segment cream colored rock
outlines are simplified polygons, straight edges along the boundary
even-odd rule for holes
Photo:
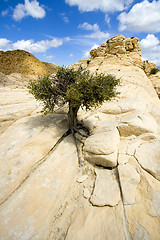
[[[144,70],[148,77],[149,75],[149,78],[152,77],[150,74],[152,68],[156,68],[156,65],[153,63],[149,61],[144,61],[143,64]]]
[[[121,122],[119,126],[118,127],[121,136],[126,136],[124,137],[131,135],[135,135],[137,136],[147,132],[151,132],[152,133],[157,134],[158,126],[157,122],[155,120],[152,116],[142,114],[136,115],[134,114],[132,115],[128,117],[128,116],[121,120]]]
[[[0,208],[0,233],[1,239],[6,239],[10,240],[17,239],[25,240],[34,239],[43,239],[47,238],[49,227],[52,220],[52,216],[56,216],[58,210],[61,206],[62,202],[64,201],[74,182],[76,175],[77,165],[78,167],[77,160],[76,149],[72,137],[68,137],[62,142],[52,154],[48,157],[44,163],[38,166],[34,171],[30,172],[29,178],[28,178],[20,185],[18,190],[13,193],[4,203]],[[37,150],[38,152],[40,150],[39,146]],[[19,180],[19,184],[21,183]]]
[[[117,129],[116,129],[112,131],[103,132],[105,133],[101,132],[95,133],[95,134],[88,137],[85,143],[85,151],[93,153],[97,155],[100,154],[98,155],[104,154],[102,155],[107,155],[112,153],[115,152],[116,148],[117,146],[118,148],[119,140],[119,135]],[[111,140],[112,137],[112,142]],[[114,144],[113,142],[114,140]]]
[[[151,201],[152,209],[153,209],[152,216],[155,217],[160,217],[160,191],[154,191],[153,194]]]
[[[115,127],[115,129],[111,131],[101,132],[96,133],[87,138],[86,142],[85,140],[84,151],[84,155],[85,159],[95,164],[101,165],[107,167],[113,167],[117,165],[117,155],[118,147],[120,139],[118,130]]]
[[[128,230],[130,234],[130,238],[135,240],[140,239],[150,239],[155,240],[159,239],[160,233],[160,224],[159,217],[156,216],[157,212],[157,207],[159,207],[159,203],[155,204],[158,199],[158,193],[160,190],[160,182],[156,179],[150,174],[145,171],[146,170],[141,169],[140,172],[141,181],[139,183],[137,187],[136,194],[136,203],[132,205],[125,205],[124,208],[125,206],[126,219],[128,223]]]
[[[1,116],[8,121],[1,122],[2,125],[7,124],[3,129],[0,142],[1,149],[0,188],[1,203],[0,212],[0,238],[5,239],[28,240],[32,239],[37,240],[45,239],[52,240],[63,239],[72,240],[95,240],[103,240],[149,239],[156,240],[160,238],[159,203],[160,181],[156,179],[159,175],[160,123],[160,101],[151,81],[147,76],[143,69],[139,42],[137,38],[130,39],[120,35],[104,43],[97,49],[89,60],[82,60],[73,66],[77,67],[81,65],[93,72],[112,74],[121,79],[121,84],[117,90],[121,93],[110,102],[106,102],[99,108],[87,112],[80,110],[78,114],[79,119],[90,131],[91,136],[86,141],[84,148],[84,157],[94,165],[84,161],[81,168],[77,170],[78,164],[75,144],[71,136],[64,139],[50,155],[46,156],[49,151],[67,129],[66,111],[58,111],[62,114],[49,115],[42,118],[37,112],[37,103],[28,95],[26,90],[6,88],[0,92],[1,105],[4,112],[1,111]],[[117,175],[113,174],[116,170],[103,169],[103,174],[97,172],[98,177],[95,182],[95,164],[100,164],[106,167],[116,167],[119,163],[120,175],[120,182],[118,183]],[[117,127],[125,123],[128,127],[129,134],[120,136]],[[78,176],[88,175],[88,179],[80,178],[81,184],[77,182]],[[121,181],[123,198],[120,200],[119,190]],[[140,134],[134,134],[136,126],[140,130]],[[14,75],[10,80],[15,82],[18,75]],[[93,206],[89,199],[96,203],[99,207]],[[109,202],[112,206],[103,206]]]
[[[90,54],[92,59],[100,57],[104,57],[107,58],[108,61],[115,59],[121,63],[122,58],[124,64],[124,60],[126,65],[134,65],[142,68],[143,66],[143,64],[141,60],[141,49],[139,41],[139,39],[135,37],[133,38],[126,38],[122,35],[118,35],[111,38],[106,42],[103,43],[96,49],[91,50]]]
[[[31,115],[38,107],[38,103],[36,103],[35,99],[29,94],[27,90],[23,89],[13,89],[5,87],[1,87],[3,88],[0,88],[0,132],[3,132],[8,126],[12,124],[12,122],[23,117]]]
[[[160,71],[155,74],[151,74],[148,76],[152,83],[158,95],[159,93],[160,95]],[[152,66],[155,67],[157,66]]]
[[[118,156],[118,164],[124,164],[128,162],[130,158],[130,156],[128,155],[119,153]]]
[[[83,176],[79,176],[76,181],[79,183],[83,183],[88,177],[88,175],[81,175]]]
[[[142,167],[144,169],[153,175],[156,179],[160,180],[160,141],[158,140],[156,141],[152,140],[154,141],[144,143],[140,145],[138,149],[136,150],[135,155],[135,156],[139,163]]]
[[[135,199],[137,186],[140,181],[140,177],[135,168],[131,166],[131,165],[127,163],[128,164],[120,165],[118,167],[119,174],[121,189],[122,187],[123,203],[126,204],[133,204],[135,203]]]
[[[91,240],[89,239],[96,240],[103,240],[101,239],[108,240],[126,240],[125,227],[124,228],[123,214],[123,210],[121,202],[118,206],[112,207],[102,207],[104,208],[96,207],[92,207],[83,209],[77,213],[73,219],[72,223],[69,227],[66,238],[64,239],[69,240]]]
[[[120,193],[119,185],[118,180],[117,170],[116,169],[112,170],[103,169],[99,169],[95,168],[96,178],[94,190],[92,196],[91,195],[90,202],[95,206],[113,206],[117,205],[120,200],[121,200]]]
[[[91,190],[87,188],[84,188],[83,195],[86,199],[89,199],[91,195]]]
[[[41,114],[30,117],[26,117],[18,120],[7,129],[0,137],[0,162],[1,166],[0,181],[0,202],[2,202],[9,197],[11,193],[15,191],[19,185],[23,182],[25,178],[29,177],[30,172],[37,166],[58,140],[67,130],[66,120],[66,116],[58,114],[52,115],[48,115],[44,117]]]

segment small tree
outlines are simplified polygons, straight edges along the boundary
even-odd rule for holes
[[[36,99],[42,101],[44,105],[44,109],[43,110],[45,114],[49,113],[54,111],[55,106],[61,106],[67,103],[69,107],[68,116],[68,120],[69,128],[75,138],[75,134],[78,130],[78,125],[77,114],[80,107],[87,109],[98,106],[104,102],[109,100],[117,95],[116,88],[120,81],[111,75],[99,74],[96,72],[95,74],[91,74],[89,70],[84,70],[81,66],[76,70],[72,68],[64,67],[59,67],[58,71],[52,78],[46,77],[40,78],[37,82],[33,81],[30,81],[28,86],[29,92],[33,94]]]

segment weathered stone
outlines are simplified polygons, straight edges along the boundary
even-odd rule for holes
[[[11,240],[15,239],[28,240],[32,238],[37,239],[41,239],[46,238],[48,229],[51,222],[50,215],[56,216],[57,212],[60,207],[66,196],[70,190],[73,183],[73,180],[76,176],[76,170],[78,165],[76,159],[76,150],[73,139],[71,137],[67,137],[58,147],[55,152],[52,153],[44,163],[31,172],[29,177],[19,188],[16,192],[12,194],[10,198],[6,200],[4,204],[0,208],[0,233],[1,239],[6,239]],[[36,150],[39,151],[39,148]]]
[[[95,164],[101,165],[107,167],[113,167],[117,165],[117,155],[118,147],[120,139],[118,130],[116,129],[112,131],[102,132],[95,133],[95,134],[87,138],[84,148],[84,155],[85,159]]]
[[[67,129],[66,110],[59,110],[60,114],[49,115],[42,118],[37,112],[37,103],[28,95],[26,90],[15,89],[20,83],[23,88],[27,80],[23,81],[21,73],[15,73],[6,76],[0,73],[2,85],[11,86],[13,89],[1,88],[0,93],[1,107],[0,111],[1,119],[6,121],[1,122],[3,135],[1,135],[1,161],[0,177],[1,185],[0,230],[1,238],[10,240],[17,239],[27,240],[32,239],[46,239],[50,240],[63,239],[72,240],[105,239],[109,240],[144,239],[158,240],[160,235],[159,204],[160,181],[156,180],[159,175],[159,154],[160,144],[158,144],[160,137],[160,101],[153,87],[153,81],[158,88],[159,73],[151,80],[151,76],[147,77],[141,57],[140,45],[138,38],[125,38],[121,34],[104,43],[100,47],[93,51],[95,55],[89,60],[82,60],[73,67],[83,66],[93,72],[112,74],[121,79],[121,84],[117,89],[120,93],[113,101],[104,103],[100,108],[85,112],[81,108],[78,114],[79,119],[90,131],[91,136],[86,140],[89,144],[83,147],[90,151],[84,151],[84,156],[92,163],[110,167],[116,166],[118,157],[123,198],[118,202],[120,189],[117,181],[117,175],[110,174],[115,171],[103,169],[107,174],[96,173],[98,177],[95,183],[94,167],[84,161],[81,169],[77,171],[77,154],[74,141],[71,136],[63,140],[53,153],[46,157],[48,152]],[[126,124],[129,132],[120,137],[116,126]],[[81,172],[89,177],[81,185],[76,181]],[[97,208],[87,199],[95,197],[95,204],[101,204]],[[109,202],[111,205],[118,204],[114,206],[102,206]],[[135,154],[137,158],[131,157]],[[139,174],[141,179],[139,183]],[[93,191],[94,183],[96,184]]]
[[[153,207],[152,216],[155,217],[160,217],[160,191],[154,191],[153,194],[151,201],[152,209]]]
[[[115,168],[114,170],[98,169],[96,168],[95,170],[96,174],[96,178],[95,187],[92,195],[90,199],[90,202],[95,206],[113,206],[117,205],[121,198],[120,196],[120,192],[117,174],[117,170]]]
[[[142,167],[144,169],[153,175],[156,179],[160,180],[160,141],[154,141],[154,140],[150,142],[146,142],[140,145],[138,149],[137,149],[135,153],[135,157],[136,157],[139,163]]]
[[[132,237],[133,237],[133,240],[141,239],[142,240],[151,240],[151,239],[146,229],[138,223],[136,223],[136,231]]]
[[[85,198],[89,199],[91,195],[91,192],[88,188],[84,188],[83,195]]]
[[[122,189],[123,201],[124,204],[134,204],[135,202],[135,198],[136,190],[137,186],[140,181],[140,177],[136,170],[129,164],[125,164],[123,165],[119,165],[118,168],[119,173],[120,183]]]
[[[7,129],[4,133],[0,135],[0,157],[1,167],[0,190],[0,202],[3,202],[18,186],[28,175],[34,168],[45,156],[58,140],[67,130],[67,126],[65,123],[66,119],[65,115],[56,114],[54,115],[50,115],[43,117],[41,114],[30,117],[26,117],[18,120]]]
[[[119,126],[118,127],[121,136],[126,136],[124,137],[131,135],[135,135],[137,136],[147,132],[155,133],[156,135],[158,128],[158,126],[155,120],[152,116],[144,115],[140,115],[140,114],[136,116],[134,115],[132,115],[121,120],[121,122]]]
[[[89,239],[96,240],[100,240],[104,239],[111,240],[126,240],[125,229],[123,219],[123,209],[121,203],[119,205],[111,208],[111,207],[100,208],[92,207],[83,209],[76,214],[71,225],[69,227],[66,238],[64,239],[69,240],[73,239],[76,240],[91,240]]]
[[[88,177],[88,175],[83,175],[77,178],[77,182],[80,183],[84,182]]]

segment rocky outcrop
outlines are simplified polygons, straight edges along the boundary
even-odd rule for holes
[[[122,63],[126,65],[133,65],[137,66],[142,67],[141,54],[141,49],[139,39],[135,37],[130,38],[126,38],[122,35],[118,35],[116,36],[111,38],[106,42],[103,43],[96,49],[91,50],[90,54],[92,59],[96,57],[104,57],[110,61],[119,61],[119,63]]]
[[[53,72],[56,67],[53,63],[53,65],[46,64],[37,59],[35,56],[30,53],[23,50],[15,50],[11,51],[5,51],[7,52],[0,51],[0,72],[2,72],[4,74],[9,75],[13,73],[17,73],[33,75],[37,75],[41,76],[43,75],[47,75]]]
[[[150,80],[141,68],[134,64],[127,65],[119,59],[119,55],[131,54],[131,51],[125,54],[120,53],[100,57],[91,58],[89,63],[85,60],[73,65],[77,68],[80,64],[93,72],[95,71],[113,74],[122,80],[118,90],[121,94],[110,102],[106,102],[99,108],[87,112],[80,110],[78,114],[79,119],[90,131],[90,136],[86,139],[82,138],[82,168],[78,167],[77,153],[72,136],[64,136],[67,130],[67,114],[62,110],[52,115],[42,116],[40,107],[31,96],[27,94],[26,90],[18,89],[1,88],[1,123],[6,123],[0,136],[0,165],[0,185],[1,189],[0,200],[0,239],[10,240],[17,239],[25,240],[34,239],[42,239],[55,240],[60,239],[75,240],[104,239],[108,240],[145,239],[158,240],[160,235],[160,159],[160,101]],[[124,49],[131,49],[130,43],[123,45]],[[141,54],[135,51],[134,54]]]
[[[52,74],[56,72],[57,66],[51,63],[48,63],[42,62],[35,57],[35,56],[28,52],[21,50],[15,50],[11,51],[5,51],[7,52],[0,51],[0,87],[9,86],[13,88],[25,88],[29,80],[35,80],[40,76],[47,76]]]

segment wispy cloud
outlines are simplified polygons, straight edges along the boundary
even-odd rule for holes
[[[99,25],[96,23],[92,25],[86,22],[84,23],[79,25],[78,28],[79,28],[83,29],[87,31],[94,31],[90,34],[84,35],[85,38],[90,38],[102,40],[103,39],[107,39],[109,37],[109,33],[105,32],[102,32],[100,29]]]
[[[130,30],[136,32],[143,32],[152,33],[159,32],[160,30],[160,1],[155,1],[150,2],[146,0],[143,1],[134,5],[128,13],[125,12],[121,13],[118,17],[119,22],[120,20],[120,26],[119,28],[121,31],[126,30]]]
[[[96,23],[93,25],[90,24],[86,22],[82,24],[79,24],[78,28],[85,29],[83,30],[95,31],[99,31],[99,27],[97,23]]]
[[[28,51],[32,53],[40,53],[45,52],[49,49],[52,48],[56,48],[62,45],[63,43],[64,42],[60,39],[55,39],[57,38],[50,40],[43,40],[35,42],[35,41],[31,39],[27,40],[20,40],[16,42],[13,42],[5,38],[1,38],[0,41],[0,50],[7,51],[5,50],[10,50],[19,49]]]
[[[79,10],[80,11],[87,12],[92,11],[99,10],[103,12],[109,12],[122,11],[130,5],[134,0],[129,0],[127,1],[123,0],[65,0],[65,2],[71,6],[77,6]]]
[[[65,23],[69,23],[69,19],[66,15],[65,13],[61,13],[60,15],[62,19]]]
[[[13,12],[13,19],[17,21],[19,21],[28,16],[32,16],[34,18],[44,18],[46,14],[46,13],[43,7],[38,4],[40,3],[36,0],[34,0],[28,1],[30,0],[25,0],[24,4],[18,4],[15,8]]]
[[[3,10],[1,13],[1,15],[2,17],[8,15],[9,11],[9,9],[5,9],[7,10]]]

